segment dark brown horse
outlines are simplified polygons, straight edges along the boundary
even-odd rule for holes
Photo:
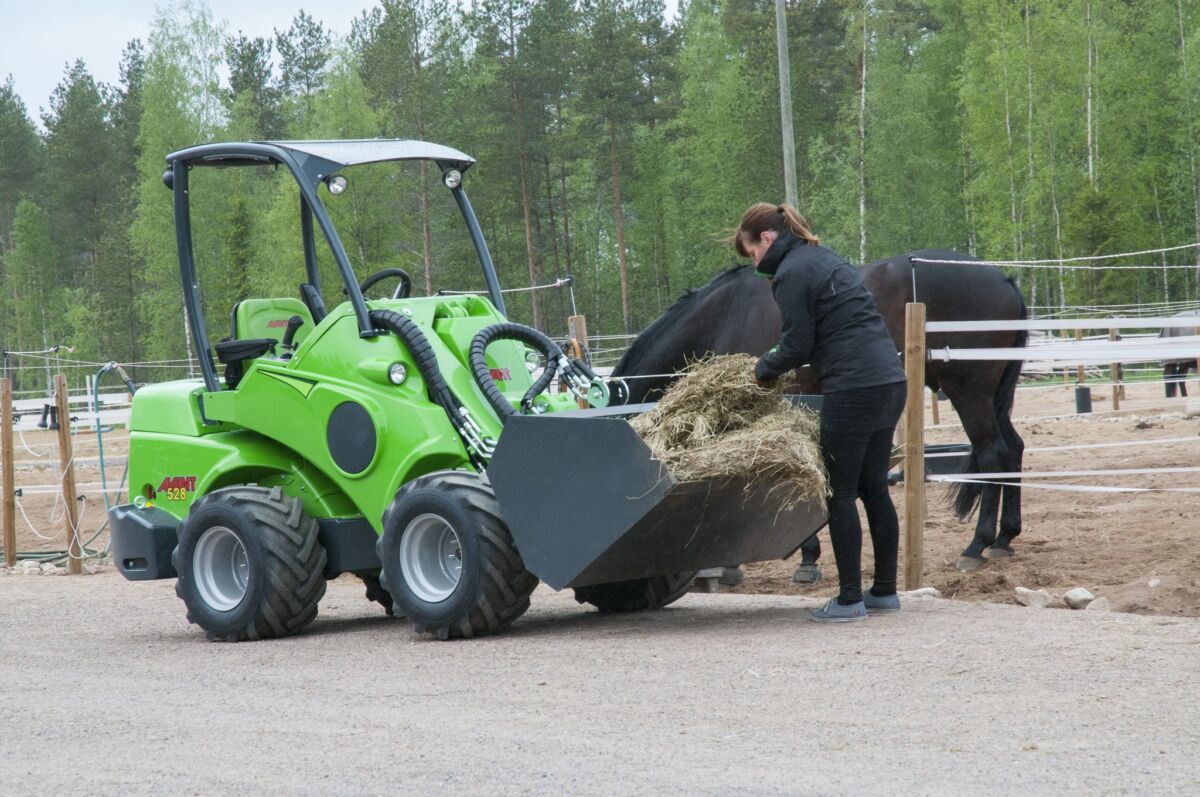
[[[733,266],[700,288],[688,291],[635,340],[614,370],[613,375],[627,378],[630,403],[653,400],[688,362],[708,354],[746,353],[760,355],[778,342],[782,326],[768,280],[756,275],[751,266]],[[923,250],[863,265],[862,276],[886,322],[898,351],[903,351],[905,304],[913,300],[915,282],[917,300],[926,304],[927,321],[1026,319],[1026,303],[1013,282],[997,267],[913,262],[909,259],[968,260],[972,258],[949,250]],[[967,472],[1020,472],[1024,445],[1009,418],[1021,365],[1020,361],[929,361],[926,371],[929,388],[943,391],[958,414],[972,447]],[[974,537],[960,558],[959,569],[970,570],[985,564],[984,549],[993,557],[1012,555],[1011,542],[1021,531],[1019,481],[1002,486],[973,483],[954,484],[952,499],[959,518],[967,519],[977,506],[979,511]],[[927,348],[1024,347],[1026,332],[976,332],[972,333],[929,333]],[[793,392],[819,392],[819,385],[807,367],[798,372]]]

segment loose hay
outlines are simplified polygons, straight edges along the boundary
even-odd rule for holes
[[[655,455],[679,481],[746,478],[748,491],[763,483],[772,484],[771,492],[780,496],[783,509],[808,501],[824,501],[828,494],[827,480],[819,445],[819,421],[815,412],[794,406],[783,397],[781,387],[762,388],[753,382],[754,357],[739,354],[713,357],[693,363],[666,392],[655,409],[632,420],[632,425]]]

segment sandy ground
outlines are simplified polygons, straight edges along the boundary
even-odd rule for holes
[[[297,638],[259,643],[213,644],[187,623],[170,581],[131,584],[110,572],[93,577],[0,577],[0,792],[6,794],[171,795],[175,794],[738,795],[848,795],[1195,794],[1199,780],[1200,708],[1195,691],[1200,620],[1109,613],[1050,611],[932,599],[908,599],[903,612],[848,626],[820,626],[802,619],[811,600],[789,596],[689,595],[664,612],[604,617],[544,588],[535,594],[531,611],[502,636],[451,644],[417,638],[362,597],[361,585],[343,578],[331,583],[317,622]]]
[[[976,573],[960,574],[954,566],[975,525],[957,520],[946,505],[944,485],[929,485],[924,581],[952,597],[975,601],[1013,602],[1014,587],[1044,588],[1055,594],[1080,585],[1111,600],[1114,609],[1149,614],[1200,616],[1200,493],[1088,493],[1025,489],[1023,495],[1024,532],[1015,543],[1017,557],[993,562]],[[1093,388],[1094,414],[1074,416],[1074,386],[1051,382],[1048,387],[1021,387],[1013,418],[1027,445],[1025,471],[1097,470],[1119,468],[1184,467],[1200,465],[1200,418],[1185,418],[1187,398],[1164,399],[1161,384],[1129,384],[1120,413],[1112,413],[1109,388]],[[827,579],[815,585],[797,586],[789,581],[797,561],[751,565],[739,592],[826,595],[833,593],[835,573],[826,533],[822,531]],[[18,550],[65,548],[60,506],[52,494],[26,495],[20,503],[39,532],[53,539],[41,540],[18,513]],[[56,478],[53,432],[27,432],[16,440],[17,482],[21,485],[53,485]],[[104,520],[94,433],[84,432],[76,437],[77,479],[86,498],[82,527],[89,532]],[[1059,483],[1137,487],[1200,487],[1198,473],[1047,479]],[[941,426],[928,431],[929,443],[961,443],[966,440],[949,405],[941,401]],[[118,482],[128,444],[124,431],[104,436],[109,480]],[[1062,446],[1121,442],[1138,445],[1061,451],[1037,450]],[[870,543],[864,545],[864,573],[871,573]],[[897,486],[892,493],[902,512],[903,488]],[[1155,440],[1186,438],[1186,442],[1154,444]],[[1200,387],[1191,382],[1192,397],[1200,395]],[[102,546],[107,537],[102,533],[95,545]]]
[[[954,566],[974,531],[974,522],[958,521],[947,505],[945,485],[929,484],[923,583],[940,588],[947,597],[1014,603],[1014,587],[1044,588],[1056,595],[1079,585],[1110,599],[1115,610],[1154,614],[1200,616],[1200,548],[1200,493],[1161,492],[1113,493],[1055,491],[1031,488],[1023,489],[1023,532],[1014,544],[1016,557],[996,560],[974,573],[959,573]],[[1019,390],[1014,425],[1026,442],[1025,472],[1200,466],[1200,418],[1185,418],[1187,399],[1163,399],[1161,385],[1129,385],[1119,413],[1111,412],[1110,389],[1093,389],[1094,414],[1075,417],[1073,385]],[[736,591],[824,595],[836,592],[836,574],[826,531],[821,532],[825,581],[803,587],[789,582],[797,560],[747,566],[747,579]],[[1200,473],[1045,478],[1052,483],[1119,487],[1200,488]],[[929,443],[964,442],[965,438],[946,402],[940,403],[943,427],[929,430]],[[1100,443],[1127,443],[1120,447],[1058,451],[1037,449]],[[864,571],[869,579],[872,563],[869,541],[864,540]],[[903,518],[903,488],[897,485],[891,491]],[[1185,442],[1154,443],[1181,437]]]

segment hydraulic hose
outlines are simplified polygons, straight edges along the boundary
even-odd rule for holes
[[[453,427],[470,447],[485,458],[491,455],[484,442],[470,420],[461,404],[451,391],[438,366],[436,354],[425,335],[416,323],[403,314],[389,310],[371,310],[368,316],[373,326],[394,333],[406,346],[424,380],[431,399],[444,410]],[[486,465],[482,460],[477,460],[476,465]]]
[[[534,398],[549,386],[560,367],[572,368],[561,348],[545,335],[536,329],[515,323],[501,323],[486,327],[475,336],[470,346],[469,361],[474,377],[491,405],[497,412],[502,422],[515,413],[510,403],[499,390],[491,376],[486,360],[486,349],[493,342],[500,339],[516,340],[531,346],[541,352],[546,357],[546,366],[542,374],[522,397],[521,406],[523,412],[528,412],[532,405]]]

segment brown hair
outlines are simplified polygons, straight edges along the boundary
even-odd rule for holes
[[[781,232],[786,229],[809,244],[817,245],[821,240],[812,232],[808,223],[795,208],[787,204],[774,205],[764,202],[758,202],[746,210],[731,237],[739,256],[748,257],[749,253],[744,249],[743,239],[754,242],[759,240],[763,232],[770,231]]]

